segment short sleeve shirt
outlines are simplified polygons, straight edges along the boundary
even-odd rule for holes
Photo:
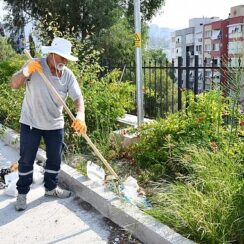
[[[63,107],[53,93],[48,87],[38,72],[34,72],[31,76],[26,82],[26,90],[22,106],[20,121],[22,123],[38,129],[45,130],[51,130],[60,129],[64,127]],[[82,96],[82,94],[78,83],[72,71],[66,67],[65,68],[61,77],[60,78],[53,76],[48,66],[46,58],[36,59],[40,60],[43,70],[44,74],[48,79],[59,94],[65,101],[69,95],[73,101],[77,99]]]

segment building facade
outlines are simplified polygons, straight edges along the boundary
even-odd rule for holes
[[[240,65],[240,61],[243,65],[244,63],[244,5],[239,5],[241,6],[232,7],[231,9],[229,21],[227,28],[228,28],[228,55],[230,59],[229,65],[232,66],[237,67]]]
[[[189,27],[184,29],[178,30],[172,33],[171,43],[172,49],[171,51],[174,62],[177,65],[178,56],[183,58],[183,66],[187,65],[194,66],[194,56],[197,55],[199,59],[199,63],[198,66],[205,66],[209,67],[220,66],[226,66],[237,67],[244,64],[244,5],[240,5],[231,8],[229,16],[227,19],[221,20],[217,17],[207,18],[195,18],[189,20]],[[211,83],[214,79],[216,82],[225,82],[224,78],[223,69],[218,70],[212,69],[208,69],[204,74],[206,85],[206,89],[210,88]],[[203,71],[199,71],[199,88],[202,86],[201,81],[203,75]],[[191,84],[195,78],[190,75],[189,79]],[[183,88],[186,84],[184,73],[183,76]],[[190,61],[186,62],[187,55],[189,60]],[[222,81],[220,79],[221,76]]]
[[[184,29],[178,30],[172,33],[171,39],[172,53],[172,58],[176,66],[178,65],[178,57],[183,57],[183,66],[194,66],[194,58],[197,54],[199,58],[199,66],[203,66],[204,62],[203,49],[204,51],[203,44],[204,28],[205,24],[215,21],[219,19],[218,17],[214,17],[210,18],[194,18],[189,20],[189,27]],[[192,87],[194,81],[193,72],[190,72],[189,79],[190,87]],[[201,83],[203,75],[201,69],[198,74],[199,78],[199,88],[203,86]],[[186,85],[186,75],[183,71],[183,87],[187,86]]]

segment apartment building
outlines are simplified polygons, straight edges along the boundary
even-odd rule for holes
[[[234,67],[244,66],[244,5],[240,5],[238,6],[232,7],[230,12],[228,30],[228,54],[230,62],[229,61],[229,66]],[[241,82],[240,80],[241,85],[240,94],[240,104],[243,111],[244,109],[244,76],[242,73]]]
[[[227,26],[228,24],[228,20],[220,20],[204,25],[203,46],[203,57],[205,60],[206,65],[209,66],[216,65],[214,66],[220,65],[220,58],[223,57],[227,57],[228,55],[227,49],[228,39],[228,30]]]
[[[221,62],[228,62],[228,48],[227,50],[228,44],[228,19],[226,20],[220,20],[204,25],[204,29],[203,48],[203,58],[206,66],[214,67],[217,66],[221,66]],[[221,75],[222,70],[206,70],[205,76],[206,78],[206,88],[209,89],[211,84],[211,82],[220,82],[220,78],[221,76],[223,80],[223,75]]]
[[[244,64],[244,5],[240,5],[238,6],[232,7],[228,18],[224,20],[217,21],[204,25],[204,36],[203,49],[204,47],[203,57],[206,62],[206,66],[226,66],[237,67]],[[226,76],[223,69],[218,70],[207,70],[205,75],[207,87],[210,86],[210,82],[226,82]]]
[[[230,13],[228,27],[227,25],[228,31],[228,55],[230,59],[229,65],[233,67],[238,67],[241,61],[242,66],[244,63],[244,5],[240,5],[238,6],[232,7]]]
[[[171,44],[172,48],[171,53],[176,66],[177,64],[177,60],[179,56],[183,58],[183,66],[186,66],[186,56],[189,55],[190,59],[189,66],[194,65],[194,55],[198,55],[199,59],[199,66],[205,65],[208,67],[220,66],[225,64],[234,67],[243,66],[244,62],[244,5],[240,5],[231,8],[229,16],[227,19],[221,20],[217,17],[207,18],[195,18],[189,20],[189,27],[184,29],[178,30],[172,33]],[[214,70],[206,69],[204,74],[206,89],[210,88],[211,82],[220,82],[220,77],[224,80],[223,70]],[[199,71],[199,87],[202,87],[201,81],[203,76],[202,71]],[[195,78],[190,75],[189,79],[191,84],[194,79]],[[185,77],[183,73],[183,88],[185,85]]]
[[[183,66],[187,65],[186,64],[186,60],[187,56],[189,57],[188,66],[194,66],[194,56],[198,54],[199,60],[199,66],[203,66],[203,31],[204,25],[213,21],[219,20],[219,17],[214,17],[210,18],[194,18],[189,20],[189,27],[184,29],[178,30],[172,33],[171,38],[171,48],[172,46],[171,52],[172,58],[176,66],[178,65],[178,57],[183,57]],[[191,72],[189,77],[190,81],[190,87],[192,87],[194,81],[193,72]],[[203,76],[202,70],[198,73],[199,77],[199,87],[202,87],[201,80]],[[186,75],[183,71],[183,87],[185,87]]]

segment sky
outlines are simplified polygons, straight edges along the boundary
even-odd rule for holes
[[[239,5],[244,5],[244,0],[165,0],[165,4],[156,16],[152,19],[151,23],[156,24],[161,27],[166,27],[174,29],[182,29],[188,27],[188,22],[190,18],[209,17],[219,17],[222,19],[227,19],[231,7]]]
[[[5,12],[3,9],[4,5],[2,0],[0,0],[0,22],[3,18],[3,16]]]

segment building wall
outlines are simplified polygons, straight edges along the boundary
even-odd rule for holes
[[[189,28],[187,28],[175,31],[172,35],[172,56],[177,66],[177,59],[180,55],[183,59],[183,66],[186,66],[186,54],[189,53],[190,57],[190,66],[194,66],[194,55],[198,55],[199,59],[199,66],[203,65],[210,66],[214,65],[219,66],[225,64],[230,65],[230,57],[231,59],[231,66],[237,66],[240,58],[243,67],[244,63],[244,5],[231,7],[231,12],[228,19],[222,20],[216,17],[212,18],[195,18],[189,20]],[[213,77],[213,73],[209,70],[206,72],[209,77],[209,83]],[[218,78],[222,74],[214,71],[214,76]],[[183,79],[183,86],[186,82]],[[183,78],[185,78],[183,73]]]
[[[231,57],[231,61],[230,65],[233,66],[239,66],[239,60],[241,60],[241,63],[244,64],[244,16],[237,16],[229,19],[228,32],[228,38],[229,36],[228,43],[228,53],[230,59]],[[239,13],[241,13],[241,11],[236,12]]]
[[[203,40],[203,59],[207,61],[206,64],[207,66],[211,65],[211,43],[212,29],[212,25],[210,24],[206,24],[208,25],[204,25]]]
[[[244,5],[239,5],[237,6],[231,7],[230,16],[228,17],[233,18],[237,16],[244,16]]]
[[[211,51],[210,53],[212,58],[216,60],[218,60],[217,65],[220,65],[220,58],[227,60],[228,58],[228,53],[227,49],[228,41],[228,27],[229,20],[227,19],[228,20],[223,20],[211,23],[212,28],[211,43]]]

